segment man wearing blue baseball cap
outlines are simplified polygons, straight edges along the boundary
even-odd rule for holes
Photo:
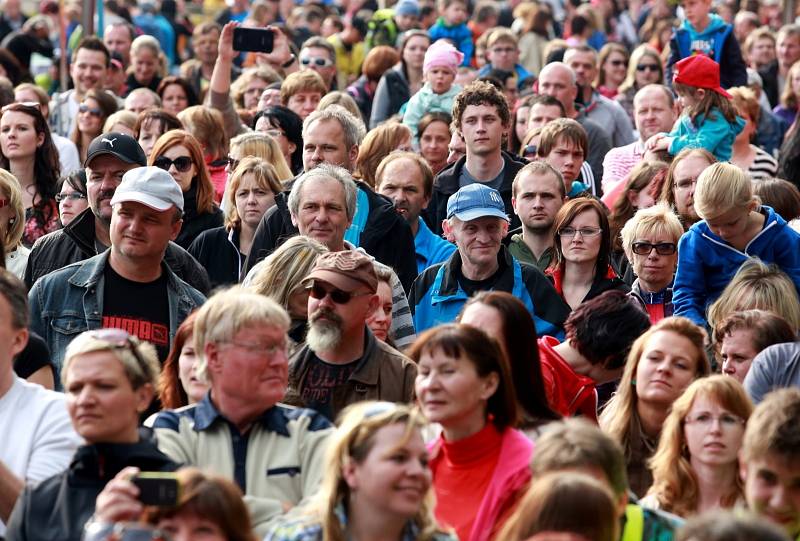
[[[442,224],[446,237],[457,245],[457,250],[446,262],[432,266],[419,275],[413,284],[409,299],[413,314],[415,327],[418,333],[437,325],[453,322],[468,298],[479,291],[494,290],[509,292],[521,300],[531,313],[539,335],[563,335],[563,324],[570,311],[548,280],[537,268],[515,260],[501,242],[508,232],[509,221],[501,193],[483,184],[473,183],[460,189],[447,200],[447,217]]]

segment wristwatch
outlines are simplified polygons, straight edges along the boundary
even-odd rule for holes
[[[291,66],[296,60],[296,58],[295,54],[291,54],[288,60],[281,64],[281,68],[287,68]]]

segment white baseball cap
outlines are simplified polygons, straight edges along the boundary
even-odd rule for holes
[[[166,171],[157,167],[148,166],[135,168],[125,173],[110,202],[111,206],[123,202],[138,202],[160,212],[168,210],[174,206],[183,212],[184,202],[183,194],[180,187],[170,174]]]

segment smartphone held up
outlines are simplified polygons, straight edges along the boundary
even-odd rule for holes
[[[233,46],[234,50],[242,52],[253,52],[268,53],[272,52],[274,45],[274,33],[272,29],[268,28],[250,28],[238,26],[234,29],[233,36]]]

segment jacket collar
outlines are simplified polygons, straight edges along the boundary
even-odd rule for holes
[[[120,443],[99,443],[81,446],[76,452],[70,465],[70,475],[83,478],[111,479],[126,466],[136,465],[142,469],[161,470],[175,465],[168,457],[158,450],[154,443],[145,440],[141,440],[135,443],[124,444]]]
[[[380,361],[375,358],[380,346],[370,329],[365,324],[364,350],[360,362],[350,376],[349,381],[357,382],[367,385],[373,386],[377,385],[380,373]],[[307,369],[309,361],[315,354],[307,344],[304,344],[301,350],[296,354],[296,358],[290,363],[290,382],[298,378],[297,383],[301,384]]]
[[[195,407],[194,418],[194,431],[203,431],[209,428],[219,419],[220,419],[232,425],[217,409],[210,398],[211,391],[209,391]],[[280,406],[274,405],[262,413],[256,421],[264,428],[269,431],[275,432],[286,437],[290,437],[288,426],[289,421]]]
[[[462,262],[460,253],[457,249],[453,254],[444,264],[442,269],[443,273],[441,286],[437,296],[446,297],[451,297],[461,290],[458,280],[463,275],[461,270]],[[513,258],[505,246],[501,245],[500,250],[497,256],[500,270],[504,271],[500,275],[493,288],[504,291],[513,291],[513,272],[505,272],[513,266]]]
[[[466,163],[466,156],[462,156],[459,160],[448,166],[444,169],[436,176],[435,189],[444,195],[448,196],[457,192],[459,188],[459,180],[462,170]],[[501,153],[504,161],[503,175],[504,174],[503,182],[499,190],[502,194],[511,193],[513,180],[517,169],[511,170],[510,163],[518,161],[512,156],[501,149]]]
[[[110,255],[110,249],[102,253],[80,262],[76,271],[68,279],[69,283],[80,288],[87,288],[96,284],[102,277]],[[188,300],[183,289],[180,286],[177,277],[171,269],[164,263],[162,258],[161,266],[162,272],[166,273],[168,287],[175,291],[182,291],[181,296]]]
[[[77,244],[81,250],[89,254],[96,254],[95,241],[95,217],[91,208],[88,207],[80,213],[67,225],[63,227],[63,232]]]

